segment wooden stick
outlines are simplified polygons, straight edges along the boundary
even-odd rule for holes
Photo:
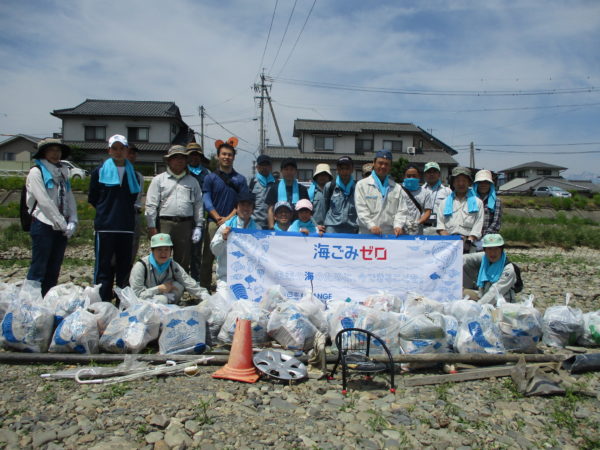
[[[428,376],[424,377],[404,378],[404,386],[411,387],[436,384],[440,384],[448,382],[460,382],[480,379],[502,377],[510,376],[515,366],[508,366],[506,367],[496,367],[471,370],[455,374]]]

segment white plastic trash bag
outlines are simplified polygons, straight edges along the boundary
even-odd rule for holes
[[[591,312],[583,314],[583,320],[584,328],[582,336],[578,340],[579,344],[587,347],[591,347],[600,346],[600,309],[599,311]]]
[[[203,314],[206,319],[207,329],[207,345],[213,347],[218,341],[218,336],[229,311],[233,303],[232,299],[227,295],[220,292],[217,292],[198,305],[199,311]]]
[[[84,289],[70,282],[52,287],[44,296],[43,303],[46,307],[54,311],[56,322],[57,325],[60,321],[79,308],[86,308],[90,303],[90,298],[86,295],[84,295]]]
[[[500,330],[496,323],[488,315],[484,315],[473,319],[468,319],[460,323],[455,344],[455,350],[459,353],[478,353],[501,354],[505,352],[504,346],[502,340],[502,335]]]
[[[299,307],[296,301],[289,301],[279,305],[272,311],[268,322],[267,329],[268,335],[275,340],[286,349],[299,350],[307,350],[312,349],[317,329]]]
[[[449,348],[445,329],[440,321],[434,321],[432,317],[428,314],[420,314],[411,316],[402,325],[399,330],[400,345],[404,353],[414,354],[429,353],[441,353],[448,352]]]
[[[140,302],[121,312],[111,321],[100,339],[100,348],[106,351],[116,353],[140,353],[148,344],[159,336],[160,325],[160,321],[157,317],[153,305],[149,303]]]
[[[547,308],[544,314],[542,321],[543,341],[545,345],[553,347],[564,347],[568,345],[575,345],[579,337],[583,335],[583,314],[581,310],[577,308],[573,308],[568,306],[570,300],[571,294],[566,293],[565,305],[554,306]]]
[[[218,341],[229,344],[232,343],[235,331],[237,319],[245,319],[251,321],[252,339],[253,345],[261,345],[266,344],[269,340],[267,332],[267,328],[269,317],[269,312],[261,307],[259,303],[246,300],[239,300],[234,302],[224,322],[218,335]]]
[[[204,352],[206,348],[206,321],[205,317],[196,306],[192,306],[171,311],[165,315],[161,322],[161,332],[159,340],[159,354],[199,354]]]
[[[272,311],[278,306],[288,301],[287,292],[281,285],[272,285],[264,292],[260,303],[262,308],[267,310]]]
[[[99,352],[99,337],[98,324],[96,316],[92,313],[83,308],[79,308],[70,314],[59,323],[55,331],[48,351],[56,353],[69,353],[94,354]]]
[[[102,335],[106,329],[108,325],[119,313],[119,311],[112,303],[100,301],[100,302],[93,303],[87,307],[87,311],[93,314],[96,320],[99,334]]]
[[[54,328],[54,312],[42,304],[41,287],[40,282],[25,280],[17,296],[17,300],[10,305],[1,323],[1,330],[0,343],[7,349],[37,353],[43,353],[47,351]]]
[[[446,342],[447,348],[451,351],[455,350],[454,349],[456,338],[458,332],[459,322],[455,317],[436,312],[426,315],[433,320],[434,324],[438,325],[444,330],[446,337]]]
[[[387,311],[400,312],[402,305],[401,299],[394,295],[388,292],[384,291],[379,291],[378,293],[369,296],[362,302],[365,306],[376,309],[382,311]]]
[[[0,322],[8,310],[13,301],[17,299],[19,289],[17,285],[13,283],[4,283],[0,282]]]
[[[531,294],[524,303],[509,303],[502,299],[498,299],[496,314],[495,313],[496,321],[502,333],[502,340],[506,351],[510,351],[524,353],[535,353],[537,350],[537,346],[542,336],[541,313],[533,307],[533,297]]]
[[[406,297],[402,304],[401,311],[399,311],[409,316],[414,316],[434,312],[443,312],[445,303],[434,300],[413,292],[408,292]]]
[[[325,304],[313,295],[310,290],[306,290],[302,298],[297,303],[298,308],[300,308],[318,330],[323,333],[328,333],[328,328],[327,318],[325,314]]]
[[[463,299],[461,300],[455,300],[448,302],[444,305],[444,314],[454,316],[460,323],[464,321],[475,319],[482,315],[482,306],[476,302],[471,300]]]

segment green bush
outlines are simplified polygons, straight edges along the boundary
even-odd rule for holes
[[[10,176],[6,177],[0,177],[0,189],[9,190],[21,190],[25,184],[25,177],[17,176]]]
[[[73,191],[77,191],[88,192],[89,189],[90,177],[83,179],[72,179],[71,182],[71,186]]]
[[[20,207],[18,202],[12,202],[5,205],[0,205],[0,217],[9,218],[16,218],[20,217],[19,211]]]

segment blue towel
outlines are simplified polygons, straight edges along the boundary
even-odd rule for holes
[[[288,229],[289,232],[299,232],[301,228],[305,228],[309,230],[309,233],[313,233],[317,232],[316,224],[315,224],[314,220],[310,219],[309,221],[305,222],[301,221],[298,219],[292,223]]]
[[[467,199],[468,213],[475,213],[479,211],[479,209],[476,201],[477,197],[472,189],[468,189],[468,190],[466,195]],[[451,216],[453,213],[453,202],[455,198],[455,194],[453,191],[446,199],[444,209],[444,216]]]
[[[371,175],[375,181],[376,186],[377,186],[383,198],[384,197],[385,198],[389,190],[389,175],[385,177],[384,182],[382,183],[379,178],[376,174],[374,170]]]
[[[350,178],[350,180],[347,185],[343,185],[345,184],[341,181],[339,174],[336,178],[336,184],[339,189],[343,192],[345,196],[350,196],[352,191],[352,189],[355,183],[355,181],[353,177]]]
[[[189,165],[187,167],[189,172],[197,176],[201,174],[204,169],[205,171],[204,167],[200,166],[197,167],[193,167]]]
[[[99,182],[108,186],[120,186],[120,180],[117,167],[112,158],[108,158],[103,164],[100,169],[99,178]],[[127,175],[130,192],[135,195],[140,192],[140,187],[132,164],[127,159],[125,162],[125,170]]]
[[[225,222],[225,225],[231,228],[239,228],[238,223],[238,217],[236,214]],[[256,223],[251,217],[250,220],[247,225],[248,226],[244,229],[254,230],[258,229]]]
[[[278,202],[283,201],[287,202],[288,201],[287,197],[287,193],[285,180],[281,179],[279,183],[278,190]],[[292,204],[298,203],[299,199],[299,192],[298,181],[294,179],[293,183],[292,194]]]
[[[506,255],[503,250],[501,258],[497,262],[490,264],[490,261],[484,253],[477,280],[477,286],[481,288],[487,282],[494,283],[498,281],[504,269],[506,262]]]
[[[52,189],[54,186],[54,181],[52,173],[45,166],[40,160],[36,159],[34,161],[36,165],[40,168],[42,175],[44,184],[47,189]],[[70,191],[71,189],[70,181],[67,178],[65,181],[66,192]]]
[[[160,274],[164,273],[168,268],[171,263],[172,259],[173,258],[169,258],[166,262],[162,264],[158,264],[152,253],[150,253],[149,260],[150,263],[156,271]]]
[[[487,201],[487,207],[492,213],[495,209],[496,203],[496,192],[494,184],[490,184],[490,190],[488,194]],[[473,190],[476,194],[477,192],[478,197],[484,200],[484,198],[482,198],[478,192],[478,183],[474,183],[473,186]]]
[[[314,181],[312,181],[311,185],[308,189],[309,200],[312,202],[314,201],[314,197],[318,186],[316,182]]]
[[[257,173],[255,177],[257,181],[262,185],[260,186],[267,187],[268,183],[273,183],[276,181],[271,173],[267,178],[259,173]]]

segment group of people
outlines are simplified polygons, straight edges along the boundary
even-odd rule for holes
[[[94,283],[102,285],[100,293],[103,300],[112,301],[114,283],[122,288],[130,284],[140,298],[155,297],[166,303],[178,302],[184,290],[197,297],[212,287],[213,263],[216,256],[217,290],[225,286],[227,263],[226,241],[232,228],[271,229],[281,232],[370,234],[375,235],[461,235],[464,252],[478,257],[465,256],[464,288],[480,287],[482,297],[505,273],[506,257],[497,257],[488,249],[499,245],[504,256],[504,241],[498,233],[501,225],[502,205],[496,194],[491,171],[479,170],[473,178],[470,168],[457,167],[452,170],[449,187],[442,184],[440,167],[435,161],[425,164],[423,174],[415,164],[406,168],[402,184],[391,178],[392,154],[389,150],[376,151],[373,163],[363,169],[363,179],[354,179],[354,164],[351,156],[342,156],[337,160],[335,178],[328,164],[317,164],[311,185],[307,188],[297,180],[298,168],[295,159],[286,159],[281,163],[279,180],[274,178],[271,157],[262,154],[257,158],[255,175],[249,183],[234,168],[237,138],[215,142],[218,167],[212,171],[200,145],[194,142],[185,146],[173,145],[165,156],[167,170],[152,179],[142,208],[143,177],[134,168],[136,149],[120,134],[108,139],[108,158],[91,173],[88,201],[95,209],[95,254]],[[57,282],[68,238],[74,234],[78,223],[76,204],[69,182],[67,169],[59,162],[69,156],[70,148],[58,139],[40,140],[26,184],[28,209],[32,216],[32,261],[27,278],[41,282],[43,295]],[[137,244],[143,224],[143,210],[152,252],[137,261]],[[506,297],[511,298],[509,291],[503,288]]]

